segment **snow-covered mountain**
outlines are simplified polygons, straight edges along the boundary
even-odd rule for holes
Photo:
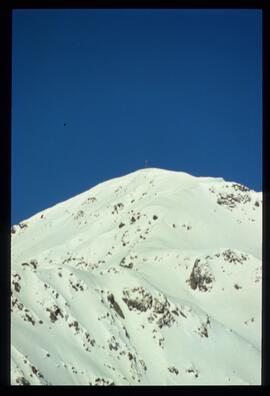
[[[261,384],[261,296],[262,194],[234,182],[225,181],[221,178],[195,177],[185,173],[148,168],[102,183],[83,193],[35,215],[12,228],[12,335],[11,384],[18,385],[144,385]]]

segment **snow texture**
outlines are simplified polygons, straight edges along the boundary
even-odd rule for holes
[[[262,194],[239,184],[218,178],[194,177],[186,173],[147,168],[100,184],[81,194],[41,212],[12,227],[12,274],[11,283],[12,327],[11,384],[16,385],[249,385],[261,384],[261,304]]]

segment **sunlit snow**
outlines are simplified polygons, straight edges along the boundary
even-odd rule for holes
[[[209,385],[261,384],[261,304],[262,194],[251,190],[233,181],[226,181],[221,178],[194,177],[186,173],[147,168],[103,183],[73,198],[47,209],[12,227],[12,329],[11,384],[16,385]]]

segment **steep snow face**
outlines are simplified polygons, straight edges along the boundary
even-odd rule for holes
[[[37,214],[12,228],[12,341],[11,382],[15,385],[148,385],[261,384],[261,303],[262,195],[239,184],[214,178],[194,177],[188,174],[157,169],[144,169],[101,184],[75,197]]]

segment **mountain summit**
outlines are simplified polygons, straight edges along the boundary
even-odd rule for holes
[[[12,311],[11,384],[16,385],[210,385],[261,384],[261,305],[262,195],[238,183],[226,181],[221,178],[194,177],[186,173],[147,168],[100,184],[83,193],[43,211],[12,227],[11,300]]]

